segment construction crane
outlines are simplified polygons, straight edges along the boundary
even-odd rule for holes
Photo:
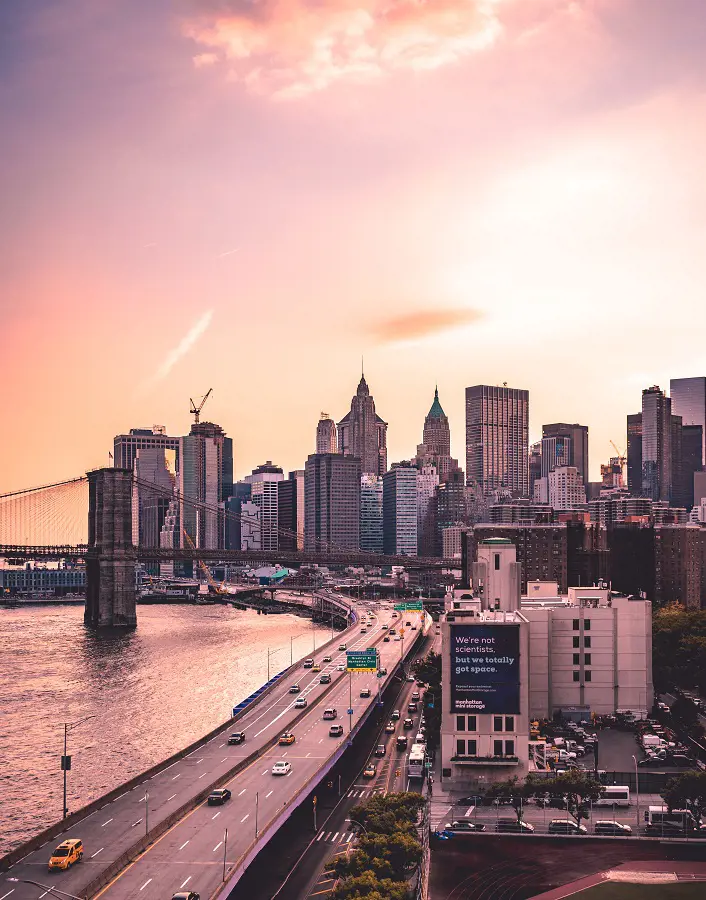
[[[191,406],[190,411],[195,417],[195,424],[199,424],[201,411],[206,401],[212,392],[212,388],[209,388],[208,392],[202,397],[200,402],[198,406],[197,406],[192,398],[190,398],[190,402]]]
[[[202,560],[197,558],[197,562],[205,577],[212,593],[219,594],[228,594],[224,581],[220,586],[214,579],[210,570]],[[195,545],[186,528],[182,527],[183,534],[191,550],[196,551]]]
[[[610,443],[613,447],[618,455],[618,461],[621,467],[624,467],[627,461],[626,457],[625,452],[621,452],[615,443],[611,439]]]

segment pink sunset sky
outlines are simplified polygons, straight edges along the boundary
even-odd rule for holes
[[[530,389],[532,440],[546,421],[576,421],[590,426],[591,477],[625,439],[625,415],[640,409],[640,389],[675,377],[706,374],[706,177],[706,8],[702,0],[114,0],[40,0],[0,6],[0,240],[1,372],[5,398],[0,455],[0,491],[51,482],[106,463],[114,434],[156,423],[179,435],[190,428],[189,399],[214,388],[203,416],[222,425],[234,440],[237,478],[268,458],[288,469],[300,468],[313,445],[320,410],[342,418],[359,379],[361,355],[379,414],[389,422],[389,461],[412,455],[436,384],[452,427],[452,451],[464,463],[464,387],[478,382]]]

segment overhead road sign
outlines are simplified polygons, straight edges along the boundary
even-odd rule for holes
[[[423,612],[423,604],[421,600],[413,600],[398,604],[395,604],[394,608],[396,611],[411,612]]]
[[[346,665],[348,671],[363,672],[375,672],[378,668],[378,654],[377,650],[369,651],[346,651]]]

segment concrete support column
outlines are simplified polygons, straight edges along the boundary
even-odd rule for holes
[[[102,468],[88,473],[89,491],[88,554],[86,564],[86,604],[84,618],[85,624],[96,627],[136,627],[136,603],[135,580],[136,550],[132,542],[132,473],[130,469]]]

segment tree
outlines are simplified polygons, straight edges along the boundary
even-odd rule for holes
[[[698,822],[706,811],[706,772],[688,771],[670,780],[661,795],[670,810],[687,808],[691,810]]]
[[[535,788],[535,793],[548,793],[552,796],[566,798],[568,812],[580,826],[581,819],[589,817],[589,802],[599,799],[603,791],[603,785],[587,773],[579,770],[571,770],[566,773],[539,783],[539,789]]]
[[[424,713],[426,724],[426,740],[428,750],[435,751],[440,743],[441,718],[442,712],[441,687],[442,674],[440,654],[430,651],[424,659],[419,660],[412,664],[412,670],[418,680],[428,685],[423,698]]]
[[[530,775],[523,782],[516,776],[492,784],[485,796],[492,799],[508,798],[516,814],[518,823],[522,820],[523,810],[530,798],[545,790],[544,782]]]

